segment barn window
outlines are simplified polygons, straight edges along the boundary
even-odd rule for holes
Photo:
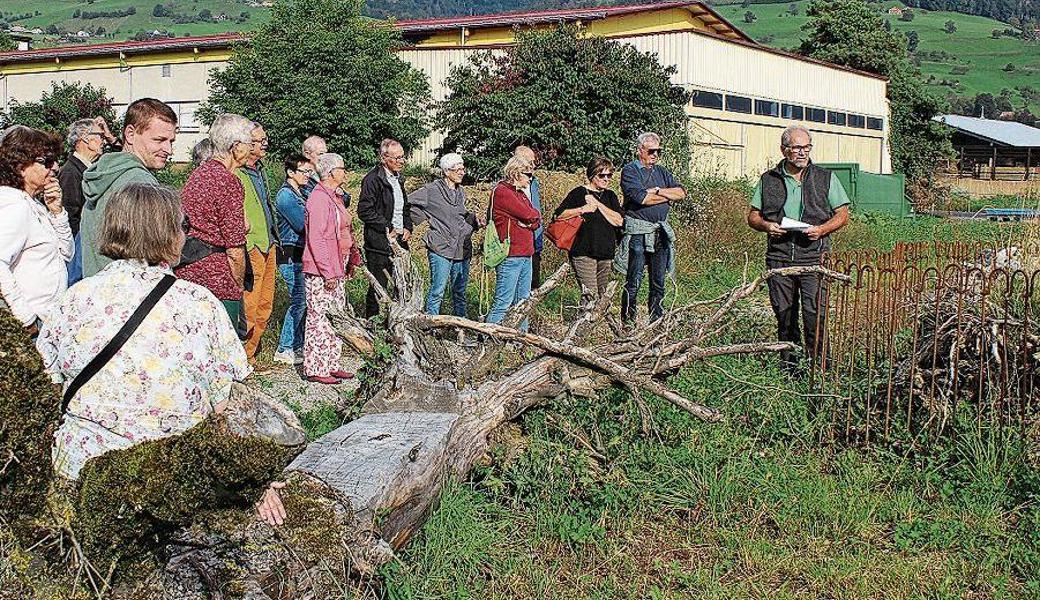
[[[807,120],[809,121],[822,123],[826,122],[826,110],[808,107],[806,108]]]
[[[172,70],[171,65],[167,64],[161,66],[161,77],[168,78],[172,77]]]
[[[877,130],[879,131],[884,129],[884,120],[880,118],[870,117],[866,117],[866,126],[868,129]]]
[[[865,127],[865,117],[861,115],[849,114],[848,117],[848,126],[861,129]]]
[[[720,93],[699,90],[694,92],[692,101],[694,106],[698,107],[722,110],[723,108],[723,95]]]
[[[784,103],[781,108],[781,116],[786,119],[799,120],[804,119],[804,106],[788,104]]]
[[[774,101],[762,100],[754,100],[754,110],[756,115],[770,116],[775,117],[779,117],[779,103]]]
[[[833,125],[846,125],[847,119],[847,114],[842,112],[834,111],[828,111],[827,116],[827,123]]]
[[[727,94],[725,100],[725,110],[732,112],[736,112],[748,114],[752,114],[752,102],[751,98],[740,96],[731,95]]]

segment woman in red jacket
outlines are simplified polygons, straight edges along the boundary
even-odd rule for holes
[[[533,176],[533,164],[526,159],[514,156],[508,161],[503,169],[503,179],[495,188],[492,195],[491,215],[501,240],[510,239],[509,256],[496,267],[496,281],[494,301],[486,322],[501,323],[509,309],[531,295],[532,257],[534,253],[534,233],[541,223],[541,215],[533,206],[526,192]],[[527,329],[526,321],[520,328]]]
[[[304,341],[304,373],[309,381],[327,384],[336,384],[353,377],[352,373],[344,371],[340,365],[342,342],[335,333],[326,315],[329,310],[342,309],[345,305],[344,280],[357,261],[349,260],[357,252],[349,214],[335,191],[346,183],[347,176],[342,157],[337,154],[323,154],[318,157],[315,165],[320,179],[307,198],[305,208],[305,245],[302,261],[305,284],[307,310]]]

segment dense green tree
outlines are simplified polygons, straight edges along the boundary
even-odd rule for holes
[[[265,125],[274,152],[281,155],[297,150],[308,135],[319,134],[326,138],[332,151],[342,154],[348,166],[365,167],[374,163],[379,142],[388,136],[400,140],[407,150],[426,137],[429,87],[424,74],[397,57],[394,50],[402,43],[397,31],[388,24],[361,17],[361,0],[283,0],[275,4],[271,19],[254,31],[251,44],[236,47],[226,69],[214,72],[210,77],[211,97],[198,113],[207,124],[220,112],[238,112]]]
[[[104,88],[77,82],[52,82],[51,90],[44,93],[38,102],[19,103],[14,100],[8,112],[2,116],[3,125],[20,124],[57,133],[64,136],[70,124],[76,120],[84,118],[104,117],[112,127],[112,131],[117,131],[115,111],[112,106],[113,100]]]
[[[655,55],[640,52],[628,44],[586,35],[584,31],[571,25],[544,30],[519,32],[516,45],[497,55],[486,51],[472,56],[468,63],[454,68],[447,80],[450,95],[438,107],[435,124],[447,132],[441,151],[461,151],[477,178],[493,177],[518,144],[528,144],[541,153],[546,168],[569,170],[581,169],[592,156],[604,155],[619,163],[631,155],[633,139],[641,132],[654,129],[664,136],[673,157],[687,157],[684,108],[689,94],[669,80],[676,69],[662,66]],[[679,164],[682,173],[688,165]]]
[[[746,11],[743,16],[743,21],[749,24],[753,23],[757,20],[757,16],[754,12],[750,11]]]
[[[955,33],[957,31],[957,27],[956,23],[952,20],[947,20],[944,24],[944,31],[949,34]]]
[[[909,53],[913,53],[917,51],[920,41],[918,32],[915,30],[910,30],[906,33],[907,43],[907,50]]]
[[[13,38],[7,33],[3,31],[0,31],[0,52],[12,51],[17,49],[17,45]]]
[[[885,31],[882,25],[884,19],[862,0],[813,0],[807,14],[812,18],[804,27],[806,36],[801,45],[801,52],[812,57],[889,77],[888,94],[890,105],[890,141],[893,163],[896,170],[905,173],[910,182],[930,177],[936,165],[952,154],[948,133],[942,125],[931,120],[946,109],[941,98],[925,88],[919,72],[908,60],[906,39],[899,34]]]
[[[900,14],[899,20],[906,22],[911,22],[915,16],[914,12],[908,9],[904,9]]]

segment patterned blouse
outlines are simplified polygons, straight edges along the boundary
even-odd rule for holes
[[[189,235],[220,248],[240,247],[246,245],[246,232],[244,206],[244,190],[240,179],[216,160],[208,160],[200,165],[189,177],[182,191],[182,207],[190,223]],[[178,277],[198,284],[210,290],[218,299],[231,301],[242,300],[242,291],[235,280],[225,252],[217,252],[177,270]]]
[[[202,420],[219,403],[229,398],[231,381],[244,379],[250,372],[245,353],[223,306],[208,290],[180,279],[173,285],[116,355],[73,397],[58,431],[52,457],[57,473],[74,480],[85,462],[91,457],[146,441],[181,433]],[[36,343],[45,365],[55,382],[67,385],[118,331],[163,276],[171,271],[166,266],[147,266],[142,261],[118,260],[69,289],[45,323]]]

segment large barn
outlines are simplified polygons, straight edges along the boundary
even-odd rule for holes
[[[779,160],[778,136],[785,125],[800,122],[814,132],[814,158],[820,162],[856,162],[863,170],[887,174],[891,169],[888,135],[887,81],[882,77],[786,53],[756,43],[706,5],[699,2],[666,2],[655,4],[486,15],[396,22],[407,44],[400,49],[401,57],[428,75],[435,101],[445,98],[444,80],[451,68],[476,51],[501,49],[513,43],[515,27],[542,27],[563,22],[580,24],[592,35],[608,37],[656,54],[664,65],[676,65],[674,82],[695,93],[688,107],[690,135],[694,143],[694,170],[729,176],[754,175]],[[42,49],[0,54],[0,101],[4,110],[13,102],[36,101],[53,81],[81,81],[103,86],[121,107],[139,97],[152,96],[170,103],[181,115],[181,131],[177,146],[177,159],[185,160],[190,149],[205,133],[193,112],[208,95],[207,72],[225,64],[239,35],[226,35]],[[442,137],[436,131],[412,152],[412,161],[429,162]]]

